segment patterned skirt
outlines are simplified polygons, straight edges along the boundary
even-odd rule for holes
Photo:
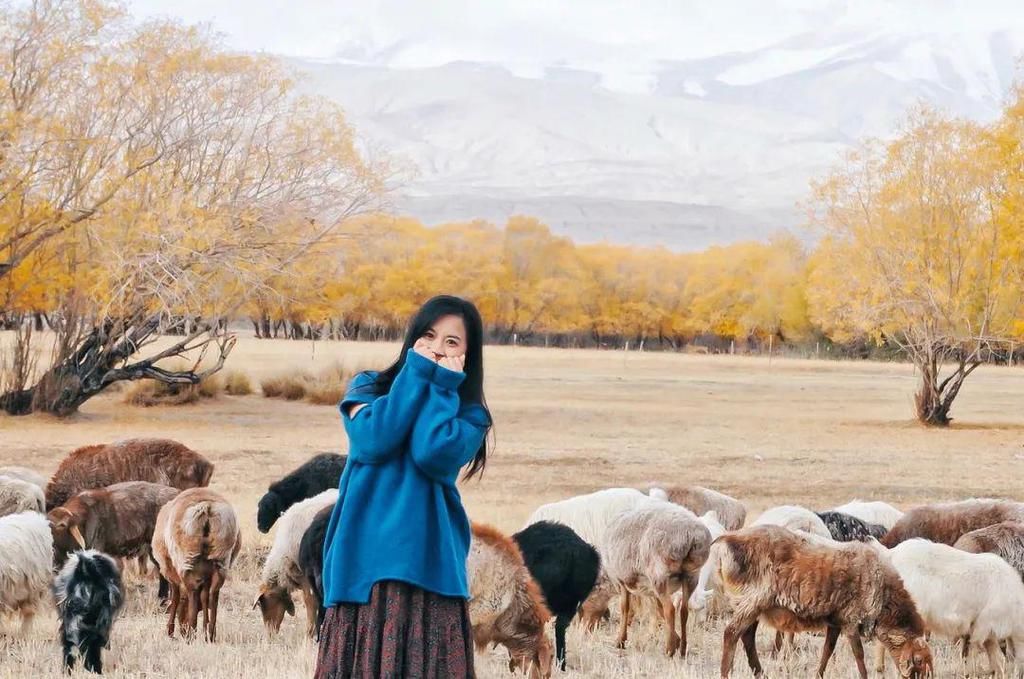
[[[340,604],[327,610],[321,630],[315,679],[473,679],[473,640],[466,601],[460,598],[450,598],[426,591],[409,584],[395,581],[382,581],[373,586],[369,603],[363,604]]]

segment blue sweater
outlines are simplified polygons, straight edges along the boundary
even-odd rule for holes
[[[409,349],[404,366],[395,379],[388,394],[376,396],[370,391],[377,373],[362,373],[354,378],[340,406],[349,442],[349,458],[339,482],[339,497],[328,525],[324,546],[324,606],[368,602],[373,585],[382,580],[399,580],[442,595],[468,598],[466,566],[471,528],[455,484],[459,472],[477,453],[489,423],[488,413],[478,404],[461,405],[457,389],[466,375],[446,369]],[[345,411],[354,404],[368,404],[351,418]]]

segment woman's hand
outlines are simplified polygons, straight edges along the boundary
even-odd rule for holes
[[[454,372],[463,372],[465,364],[465,355],[461,355],[457,356],[445,356],[438,360],[438,365]]]
[[[422,337],[416,341],[413,347],[414,351],[432,362],[437,362],[437,359],[434,353],[430,347],[430,342],[424,337]]]

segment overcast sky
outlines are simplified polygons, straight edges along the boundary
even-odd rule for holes
[[[1024,31],[1024,13],[1018,0],[651,0],[173,0],[128,0],[129,9],[137,16],[175,16],[191,23],[208,22],[225,35],[233,48],[317,59],[343,59],[400,67],[434,66],[457,60],[499,62],[519,71],[560,63],[582,67],[608,60],[639,64],[664,59],[685,59],[767,46],[794,35],[813,32],[835,36],[847,33],[996,31],[1005,28]]]

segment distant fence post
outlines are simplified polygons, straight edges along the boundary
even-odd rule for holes
[[[735,339],[730,340],[730,355],[734,355],[735,353]]]
[[[769,352],[768,363],[770,368],[772,363],[773,353],[773,341],[774,337],[773,335],[769,337]]]

